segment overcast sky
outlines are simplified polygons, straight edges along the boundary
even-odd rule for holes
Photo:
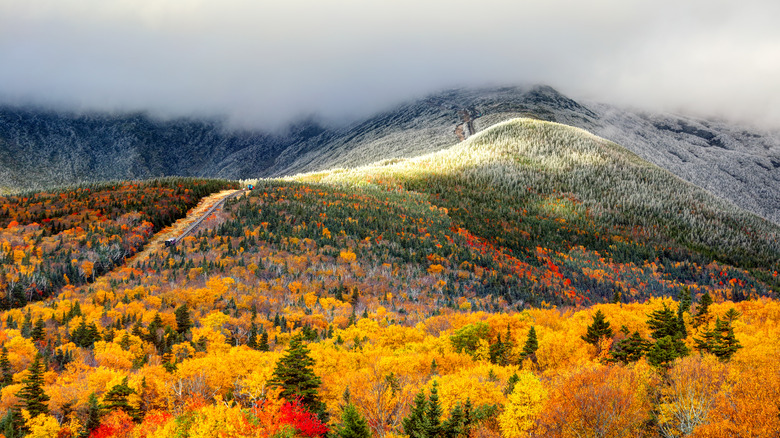
[[[146,110],[165,115],[226,115],[236,123],[267,128],[306,114],[320,114],[334,120],[357,118],[408,99],[455,86],[545,83],[572,97],[643,108],[712,115],[780,127],[780,1],[661,0],[543,1],[377,0],[0,0],[0,102],[33,103],[83,110]]]

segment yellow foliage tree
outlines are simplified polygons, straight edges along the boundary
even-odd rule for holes
[[[509,396],[503,412],[498,418],[501,431],[505,438],[519,438],[528,436],[529,432],[535,427],[536,419],[542,410],[548,393],[537,376],[528,371],[523,370],[518,373],[518,379],[513,391]]]

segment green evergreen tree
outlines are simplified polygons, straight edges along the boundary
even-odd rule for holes
[[[137,419],[137,410],[129,404],[128,399],[130,395],[135,394],[135,390],[128,386],[128,378],[125,376],[121,384],[113,386],[105,395],[103,401],[105,410],[110,411],[117,409],[123,410],[126,413],[132,418]]]
[[[449,438],[468,437],[472,423],[471,412],[471,402],[468,398],[464,407],[462,407],[459,401],[451,411],[448,420],[445,421],[442,426],[442,438]]]
[[[678,358],[687,355],[687,348],[683,343],[682,345],[685,349],[683,352],[680,348],[680,343],[669,335],[656,341],[652,346],[647,353],[647,360],[652,365],[659,368],[668,368],[673,361]]]
[[[84,431],[81,433],[81,437],[88,437],[93,430],[100,426],[101,418],[104,412],[103,407],[99,403],[96,395],[93,391],[90,395],[88,399],[87,414],[87,418]]]
[[[45,337],[46,332],[45,331],[45,325],[43,319],[39,318],[36,322],[31,332],[31,339],[34,341],[42,341]]]
[[[10,408],[0,420],[0,432],[7,438],[20,438],[25,436],[27,431],[25,429],[25,422],[18,405]]]
[[[30,414],[33,418],[41,414],[49,414],[47,403],[50,398],[43,390],[43,377],[44,367],[41,361],[41,355],[37,353],[28,370],[29,374],[23,381],[24,386],[18,391],[17,396],[22,402],[24,407]]]
[[[31,315],[28,309],[28,311],[25,315],[20,331],[22,336],[26,338],[30,338],[32,333],[32,327],[33,329]]]
[[[529,331],[521,356],[522,360],[529,359],[536,363],[536,356],[535,354],[538,349],[538,343],[536,331],[534,326],[532,326]]]
[[[723,320],[717,317],[714,329],[702,332],[702,337],[694,340],[696,344],[695,348],[700,351],[707,352],[714,355],[724,362],[729,361],[738,349],[743,347],[736,338],[731,324],[731,320],[727,319]]]
[[[429,397],[426,412],[426,425],[425,430],[426,436],[430,438],[439,437],[442,431],[442,425],[441,420],[442,410],[439,402],[438,391],[438,382],[434,380]]]
[[[263,332],[260,337],[260,341],[257,348],[259,351],[263,351],[265,352],[270,351],[270,346],[268,340],[268,334],[267,332]]]
[[[657,341],[649,348],[647,354],[648,362],[657,367],[662,367],[667,368],[673,360],[679,357],[683,357],[689,355],[689,350],[683,341],[685,334],[685,327],[680,325],[680,322],[676,314],[665,303],[662,309],[651,312],[647,324],[651,331],[651,337]]]
[[[690,312],[690,309],[692,302],[690,289],[686,286],[687,287],[683,287],[679,295],[678,310],[678,325],[681,329],[682,338],[687,337],[687,331],[685,326],[684,313],[686,312]]]
[[[610,362],[620,362],[624,364],[637,361],[648,351],[652,344],[651,342],[641,337],[638,331],[635,331],[632,335],[619,341],[611,353]]]
[[[427,401],[424,392],[420,391],[415,397],[413,406],[409,414],[402,422],[404,433],[412,438],[427,438],[426,431],[426,419]]]
[[[729,319],[721,321],[717,319],[715,330],[721,334],[721,342],[716,347],[714,353],[721,361],[729,361],[734,354],[742,347],[738,340],[736,339],[732,325]]]
[[[701,297],[697,311],[693,318],[693,323],[694,327],[698,327],[702,325],[708,321],[710,317],[709,314],[709,307],[713,302],[712,298],[708,290]]]
[[[584,340],[584,341],[595,346],[599,346],[602,338],[611,338],[613,335],[613,331],[601,310],[598,310],[593,317],[593,323],[587,327],[586,335],[580,337]]]
[[[724,318],[730,323],[733,323],[740,315],[741,317],[741,313],[737,311],[733,308],[731,308],[724,314]]]
[[[193,325],[190,317],[189,310],[186,304],[183,304],[175,310],[175,316],[177,327],[176,331],[183,336]]]
[[[296,335],[291,340],[285,355],[277,363],[269,385],[282,388],[281,396],[288,400],[299,399],[306,408],[319,417],[321,421],[326,422],[327,418],[326,406],[321,400],[318,393],[321,382],[320,378],[313,371],[314,360],[309,355],[309,351],[304,344],[300,335]]]
[[[519,377],[517,373],[513,373],[513,374],[507,381],[507,383],[503,391],[504,394],[507,395],[511,394],[513,391],[515,386],[519,381]]]
[[[336,435],[341,438],[371,438],[371,433],[366,419],[361,415],[353,404],[349,403],[342,410],[341,424],[336,431]]]
[[[251,348],[254,349],[258,349],[257,334],[257,325],[253,322],[252,321],[249,337],[248,337],[246,345]]]
[[[668,336],[674,338],[683,338],[684,328],[681,328],[676,314],[664,303],[662,309],[651,312],[647,324],[651,331],[651,336],[657,340]]]
[[[495,342],[489,345],[489,359],[491,363],[497,364],[503,366],[508,365],[508,351],[509,345],[502,341],[501,334],[498,334]]]
[[[0,389],[1,389],[9,385],[13,384],[13,374],[10,362],[8,356],[7,348],[4,345],[0,351]]]

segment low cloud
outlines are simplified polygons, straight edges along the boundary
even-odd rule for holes
[[[345,0],[262,2],[246,0],[217,1],[145,0],[123,1],[88,0],[0,1],[0,100],[7,103],[31,103],[75,110],[147,111],[164,116],[226,116],[234,123],[250,127],[276,127],[298,117],[315,114],[334,121],[350,120],[421,95],[456,86],[547,83],[572,96],[640,108],[695,113],[780,128],[780,28],[773,22],[780,14],[778,2],[682,1],[665,0],[630,2],[611,0],[584,2],[553,0],[531,2],[436,0],[425,1],[397,0],[361,1]]]

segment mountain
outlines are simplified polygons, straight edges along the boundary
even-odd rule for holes
[[[348,408],[370,425],[372,437],[409,434],[417,421],[438,423],[453,436],[518,436],[517,425],[530,419],[542,436],[588,435],[596,423],[605,434],[658,437],[691,432],[698,436],[772,436],[779,427],[780,375],[778,333],[780,249],[780,227],[733,205],[645,160],[622,146],[579,128],[530,118],[516,118],[492,125],[451,146],[416,157],[257,181],[255,189],[237,192],[237,182],[181,178],[94,184],[0,197],[0,428],[10,436],[45,436],[215,436],[227,430],[236,437],[324,437],[329,426],[339,430]],[[232,196],[174,245],[148,246],[149,239],[210,193]],[[689,397],[678,388],[704,384],[714,409],[691,426]],[[299,388],[303,380],[315,401],[289,400],[283,390]],[[25,419],[18,411],[38,399],[42,414]],[[327,134],[305,127],[296,136],[313,138]],[[528,415],[529,388],[539,395]],[[468,116],[459,134],[472,133]],[[323,411],[331,418],[325,425],[316,418]]]
[[[170,175],[234,178],[265,177],[364,165],[383,159],[395,159],[416,156],[448,147],[494,124],[516,117],[528,117],[580,127],[624,146],[645,159],[750,211],[780,224],[780,133],[668,114],[654,114],[625,110],[603,104],[573,101],[549,87],[539,86],[530,88],[513,87],[451,90],[411,102],[345,127],[333,128],[308,120],[291,125],[282,133],[235,131],[218,121],[183,119],[160,121],[143,114],[121,115],[94,114],[76,115],[7,107],[0,110],[0,186],[17,190],[95,180],[145,178]]]

